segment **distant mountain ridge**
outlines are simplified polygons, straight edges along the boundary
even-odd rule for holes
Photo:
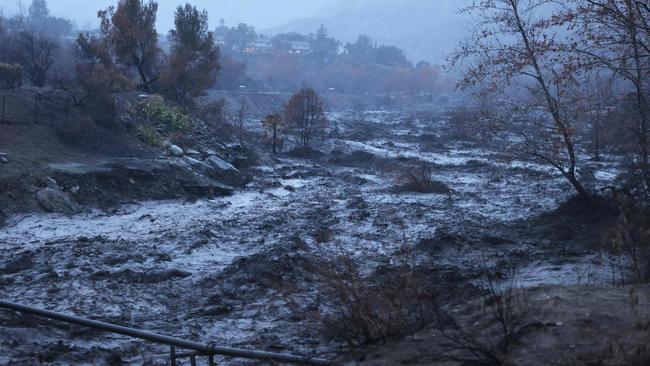
[[[355,41],[359,34],[367,34],[379,44],[391,44],[404,49],[409,59],[415,62],[425,60],[435,63],[444,63],[446,56],[452,52],[459,41],[463,39],[466,26],[465,18],[456,12],[468,1],[428,0],[358,0],[353,2],[337,1],[328,5],[316,16],[292,20],[281,26],[259,32],[267,34],[275,34],[293,31],[306,34],[314,32],[321,23],[328,28],[330,35],[345,43]]]

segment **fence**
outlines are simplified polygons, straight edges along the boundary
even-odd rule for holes
[[[24,92],[0,91],[0,123],[25,124],[38,123],[42,113],[43,105],[46,103],[49,96],[44,96],[38,93],[30,92]]]
[[[196,365],[197,356],[208,357],[209,366],[215,365],[215,356],[219,355],[227,357],[266,361],[277,363],[287,363],[307,365],[332,365],[331,361],[324,359],[252,350],[213,346],[173,337],[162,335],[109,323],[64,314],[0,300],[0,308],[60,321],[127,336],[170,346],[170,365],[176,366],[179,358],[189,358],[192,366]],[[194,351],[183,353],[177,353],[176,348]]]

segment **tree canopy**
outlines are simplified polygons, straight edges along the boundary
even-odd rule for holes
[[[158,40],[157,32],[155,27],[158,5],[155,1],[150,0],[146,3],[142,0],[119,0],[117,6],[98,11],[98,16],[101,20],[101,33],[108,41],[119,63],[136,68],[141,80],[141,87],[149,91],[151,81],[155,79],[156,65],[160,51],[157,44]]]
[[[182,6],[178,6],[175,13],[175,28],[170,31],[169,38],[171,45],[171,52],[166,69],[163,74],[162,83],[165,92],[175,100],[186,105],[191,104],[195,98],[203,94],[205,90],[215,83],[219,64],[219,50],[215,44],[212,32],[208,30],[208,15],[205,10],[199,11],[194,5],[186,4]]]

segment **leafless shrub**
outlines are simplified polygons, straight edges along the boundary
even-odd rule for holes
[[[411,267],[381,268],[369,278],[362,276],[353,261],[347,257],[343,257],[336,263],[322,269],[319,274],[328,292],[329,303],[325,304],[328,308],[319,312],[318,318],[328,333],[334,337],[345,341],[351,346],[357,346],[385,342],[413,334],[427,327],[435,318],[435,294],[425,277]]]
[[[645,332],[648,337],[650,337],[650,321],[648,318],[648,314],[642,308],[641,302],[639,296],[639,290],[635,287],[631,287],[629,295],[629,300],[635,320],[637,329]],[[636,347],[630,352],[625,352],[624,348],[620,346],[621,353],[624,355],[626,365],[639,366],[650,364],[650,345],[645,344]]]
[[[91,119],[80,115],[74,115],[69,118],[67,118],[60,124],[55,126],[56,133],[63,142],[72,145],[87,148],[91,148],[97,143],[97,127]]]
[[[229,121],[230,117],[227,111],[225,99],[222,98],[203,105],[199,110],[198,115],[210,128],[216,130],[222,136],[234,136],[238,133],[236,127]]]
[[[460,140],[473,140],[481,135],[479,120],[481,116],[478,112],[467,107],[462,106],[455,109],[450,113],[449,130],[448,138]]]
[[[436,326],[442,337],[442,349],[434,355],[425,356],[422,358],[462,362],[467,364],[490,365],[501,365],[510,351],[513,343],[522,332],[535,324],[524,325],[526,313],[525,303],[519,291],[514,285],[514,275],[512,280],[504,284],[498,284],[492,275],[485,275],[482,286],[487,290],[487,294],[482,298],[482,311],[476,316],[468,319],[460,320],[450,312],[440,309]],[[427,355],[427,351],[423,351],[423,355]]]
[[[396,177],[393,189],[398,192],[407,192],[430,193],[447,194],[451,192],[451,190],[446,184],[436,180],[433,178],[434,172],[432,167],[425,165],[417,168],[410,168],[403,171],[402,174]]]
[[[650,278],[650,216],[647,211],[648,209],[628,191],[609,187],[615,199],[618,203],[619,209],[619,215],[618,222],[609,233],[609,237],[614,248],[627,257],[630,266],[637,282],[647,282]]]
[[[66,75],[62,76],[58,76],[53,78],[52,82],[54,89],[63,92],[68,98],[71,105],[75,107],[83,107],[87,103],[88,99],[87,93],[83,90],[75,79]]]
[[[645,366],[650,365],[650,345],[646,344],[630,344],[626,342],[628,337],[617,339],[609,343],[609,345],[602,353],[599,358],[600,362],[594,365],[602,365],[621,364],[633,366]],[[648,321],[647,304],[642,304],[639,297],[639,289],[636,285],[629,288],[629,297],[628,299],[635,325],[637,330],[645,334],[645,339],[650,339],[650,319]],[[616,359],[619,363],[611,362]],[[634,339],[632,336],[628,338]],[[643,290],[641,292],[645,294]]]

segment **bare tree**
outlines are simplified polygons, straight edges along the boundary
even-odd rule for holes
[[[271,133],[271,139],[272,153],[276,154],[280,142],[279,137],[279,133],[283,125],[282,117],[277,113],[272,113],[268,115],[262,121],[262,125],[264,129]]]
[[[246,101],[242,98],[239,109],[238,108],[237,113],[235,117],[235,125],[240,141],[243,137],[244,127],[245,121],[246,105]]]
[[[564,176],[580,196],[591,200],[591,195],[577,175],[578,164],[574,137],[575,125],[568,112],[572,101],[573,65],[562,58],[558,45],[558,36],[545,16],[557,2],[550,0],[496,0],[476,2],[464,11],[475,16],[473,33],[451,59],[453,65],[458,67],[466,60],[471,62],[461,83],[464,88],[478,87],[486,94],[502,93],[506,90],[517,91],[506,97],[502,105],[511,107],[507,113],[512,117],[504,123],[516,123],[525,151],[540,161],[554,168]],[[542,118],[530,118],[536,115]]]
[[[575,30],[578,36],[570,46],[569,50],[576,54],[581,67],[597,72],[602,71],[614,75],[631,87],[631,92],[628,99],[633,103],[636,115],[632,118],[635,122],[631,127],[637,140],[639,165],[644,178],[647,192],[650,186],[649,135],[650,119],[649,100],[650,74],[650,0],[574,0],[576,6],[557,19],[559,24],[566,24],[570,29]]]
[[[47,78],[47,74],[55,59],[56,43],[41,35],[37,35],[26,32],[21,32],[17,45],[17,56],[25,72],[33,85],[40,87],[44,86]]]
[[[309,147],[313,139],[318,133],[323,131],[327,123],[327,119],[325,115],[322,101],[314,89],[310,88],[303,88],[294,95],[285,106],[284,118],[288,126],[297,131],[300,139],[300,145],[303,149]]]

